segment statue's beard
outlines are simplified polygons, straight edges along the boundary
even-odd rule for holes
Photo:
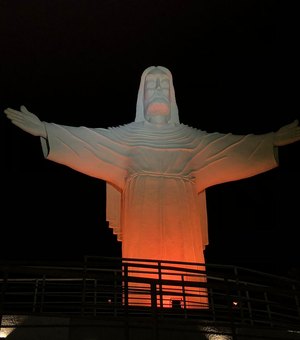
[[[169,103],[162,99],[163,100],[156,100],[152,102],[149,103],[146,107],[146,115],[149,116],[155,116],[160,115],[165,116],[170,114],[170,107]]]

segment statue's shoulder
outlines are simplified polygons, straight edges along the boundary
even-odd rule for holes
[[[108,130],[124,130],[138,127],[143,125],[142,122],[131,122],[129,123],[128,123],[121,125],[108,127]]]
[[[108,127],[103,133],[106,137],[110,139],[119,141],[123,140],[124,141],[130,136],[137,132],[139,128],[140,123],[131,122],[133,123],[128,123],[123,125],[115,126]]]
[[[188,133],[201,135],[206,134],[206,131],[204,131],[198,128],[187,125],[182,123],[181,123],[177,126],[179,127],[184,131]]]

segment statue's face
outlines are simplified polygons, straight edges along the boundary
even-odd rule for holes
[[[158,68],[154,68],[153,70],[149,72],[145,79],[144,97],[145,113],[145,118],[149,121],[155,117],[160,117],[159,119],[167,122],[170,118],[170,80],[167,74]]]

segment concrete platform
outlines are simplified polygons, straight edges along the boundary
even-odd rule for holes
[[[300,339],[300,332],[291,330],[244,327],[240,326],[236,328],[211,324],[204,324],[199,320],[167,319],[163,319],[157,320],[150,317],[133,317],[127,318],[121,317],[81,318],[76,317],[71,318],[44,316],[6,316],[3,320],[4,327],[1,330],[2,337],[11,340],[117,340],[163,340],[167,339],[178,340],[248,340],[271,339],[277,340]]]

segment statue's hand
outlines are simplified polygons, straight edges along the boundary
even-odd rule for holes
[[[6,114],[7,118],[11,120],[12,123],[20,128],[26,132],[27,132],[35,136],[40,136],[46,138],[47,138],[47,135],[45,126],[43,122],[34,114],[28,111],[25,107],[26,106],[21,106],[20,111],[9,108],[8,108],[3,112]]]
[[[282,146],[296,142],[300,140],[300,131],[299,122],[298,120],[294,120],[293,122],[282,127],[276,132],[274,138],[274,142],[273,142],[275,146]]]

